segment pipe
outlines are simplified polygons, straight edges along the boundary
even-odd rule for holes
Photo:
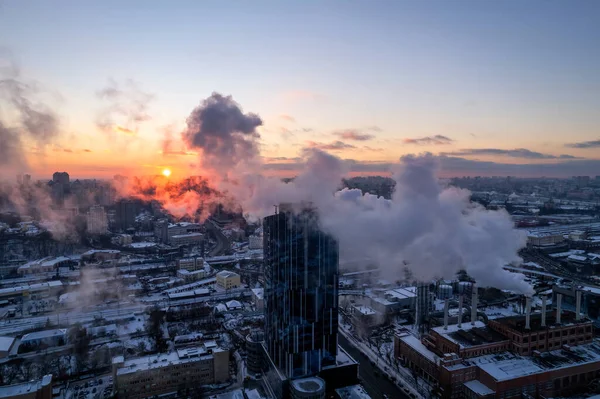
[[[445,299],[444,304],[444,330],[447,330],[448,328],[449,314],[449,299]]]
[[[531,329],[530,325],[531,307],[531,297],[526,297],[526,320],[525,329],[529,330]]]
[[[474,326],[476,321],[477,321],[477,308],[478,300],[477,289],[474,283],[472,286],[472,290],[471,311],[471,325]]]
[[[542,295],[542,304],[541,323],[541,327],[546,327],[546,305],[547,307],[546,300],[547,300],[546,295]]]
[[[463,303],[463,299],[464,295],[462,293],[459,297],[459,305],[458,322],[457,327],[461,328],[462,321]]]
[[[581,296],[582,292],[578,290],[576,293],[576,320],[581,320]]]
[[[556,320],[556,324],[561,324],[562,303],[562,294],[558,293],[557,296],[557,303]]]

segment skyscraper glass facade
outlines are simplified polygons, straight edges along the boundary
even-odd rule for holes
[[[296,214],[289,211],[282,211],[263,220],[263,244],[265,272],[265,343],[269,354],[274,364],[290,378],[294,378],[316,374],[325,366],[334,365],[337,351],[338,315],[338,279],[339,257],[338,243],[334,238],[319,229],[316,211],[307,209]]]

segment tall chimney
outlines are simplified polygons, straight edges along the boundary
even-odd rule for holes
[[[525,329],[530,330],[530,324],[531,306],[531,297],[526,297],[526,320]]]
[[[581,298],[582,292],[579,290],[577,290],[576,293],[576,320],[580,320],[581,318]]]
[[[463,299],[464,295],[462,293],[459,297],[459,306],[458,321],[457,325],[460,329],[461,327],[462,321],[463,303]]]
[[[449,299],[445,299],[444,304],[444,330],[447,330],[448,326],[449,314]]]
[[[474,283],[472,286],[472,290],[471,311],[471,325],[474,326],[477,319],[477,304],[478,300],[477,289]]]
[[[556,324],[561,324],[561,318],[562,308],[561,309],[562,302],[562,294],[558,293],[557,296],[557,301],[556,320]]]
[[[546,327],[546,295],[544,295],[546,294],[542,295],[542,304],[541,323],[541,327]]]

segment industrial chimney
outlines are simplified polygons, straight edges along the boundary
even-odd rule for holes
[[[471,311],[471,325],[474,326],[476,321],[477,321],[477,304],[478,300],[477,289],[474,283],[472,286],[472,290]]]
[[[525,329],[529,330],[531,329],[530,325],[531,307],[531,297],[526,297],[526,320]]]
[[[545,294],[543,295],[542,296],[542,304],[541,323],[541,327],[546,327],[546,305],[547,307],[546,301],[547,299]]]
[[[562,294],[558,293],[557,296],[557,303],[556,318],[556,322],[557,324],[561,324],[561,319],[562,307],[561,309],[562,303]]]
[[[458,321],[457,325],[460,329],[461,328],[462,320],[463,304],[464,296],[462,293],[459,297],[459,306]]]
[[[581,300],[582,292],[579,290],[577,290],[576,293],[576,320],[581,320]]]
[[[448,326],[449,314],[449,299],[445,299],[444,304],[444,330],[447,330]]]

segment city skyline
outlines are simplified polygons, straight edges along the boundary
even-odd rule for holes
[[[43,104],[57,119],[56,134],[41,140],[25,138],[22,143],[27,165],[2,165],[10,176],[26,172],[39,179],[48,170],[66,170],[75,178],[106,178],[115,175],[158,175],[166,168],[173,171],[173,178],[202,174],[202,152],[181,139],[190,112],[215,92],[231,96],[245,114],[257,114],[262,121],[256,128],[263,173],[292,177],[302,170],[305,149],[321,149],[349,161],[350,174],[388,175],[402,155],[429,152],[440,156],[441,176],[497,175],[563,177],[600,174],[598,118],[595,111],[600,103],[597,72],[600,58],[594,48],[600,29],[594,18],[600,8],[594,1],[579,2],[577,8],[561,2],[442,3],[429,6],[409,3],[381,2],[376,6],[359,3],[245,4],[241,2],[232,7],[209,3],[201,8],[191,2],[181,2],[177,8],[163,3],[92,4],[63,1],[51,4],[35,2],[2,4],[0,34],[5,38],[0,51],[2,79],[17,79],[32,88],[31,105]],[[7,128],[23,129],[10,106],[0,107],[0,115]],[[244,35],[231,33],[243,25]]]

